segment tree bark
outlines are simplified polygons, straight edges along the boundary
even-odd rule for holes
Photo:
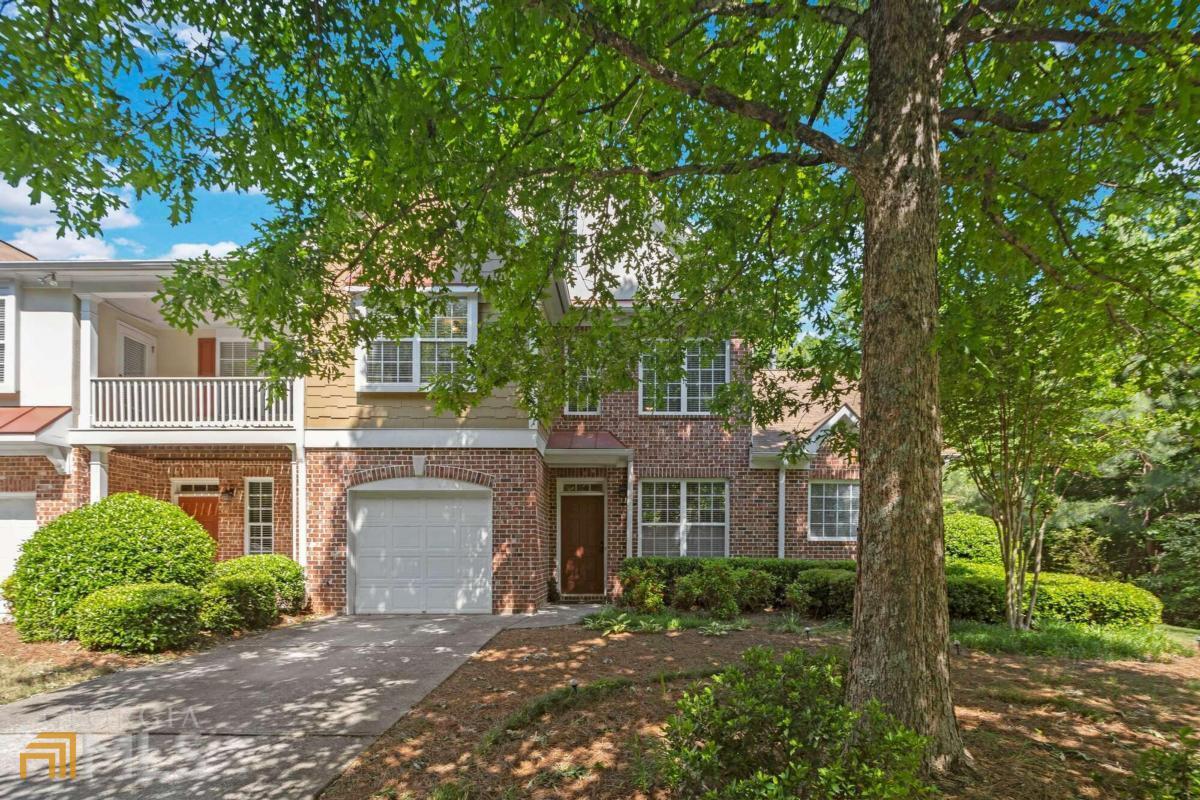
[[[857,708],[872,700],[931,741],[925,765],[936,774],[968,764],[954,713],[948,667],[949,626],[945,582],[941,492],[941,435],[935,335],[938,305],[937,260],[940,178],[938,154],[942,39],[938,4],[929,0],[884,0],[871,4],[866,25],[867,50],[871,65],[867,96],[867,120],[861,161],[855,173],[865,204],[865,245],[863,278],[861,466],[862,484],[858,579],[848,685],[848,701]]]

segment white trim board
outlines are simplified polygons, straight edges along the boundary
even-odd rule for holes
[[[545,438],[536,430],[513,428],[398,429],[361,428],[341,429],[309,429],[304,431],[304,447],[309,448],[391,448],[395,447],[462,448],[526,448],[545,450]]]

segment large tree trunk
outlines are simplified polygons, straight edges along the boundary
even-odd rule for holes
[[[945,582],[941,495],[941,435],[935,333],[938,301],[937,270],[939,183],[938,129],[941,35],[938,4],[929,0],[880,1],[870,5],[866,35],[871,68],[868,87],[866,136],[861,168],[855,173],[865,202],[865,260],[863,280],[861,467],[862,471],[862,508],[858,577],[848,687],[849,702],[857,708],[872,700],[931,741],[927,767],[938,773],[958,767],[966,759],[951,701],[948,661],[949,629]]]

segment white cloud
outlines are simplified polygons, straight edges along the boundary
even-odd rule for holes
[[[39,227],[19,229],[10,240],[13,245],[43,260],[79,260],[110,259],[115,257],[115,248],[109,243],[98,237],[79,237],[69,234],[59,238],[56,225],[45,225]]]
[[[203,256],[206,252],[213,257],[222,257],[227,255],[239,246],[233,241],[221,241],[216,243],[176,243],[161,258],[170,260],[196,258]]]
[[[28,183],[22,182],[15,186],[0,182],[0,222],[11,225],[34,227],[56,225],[57,221],[52,203],[44,197],[36,205],[32,203]],[[101,221],[101,228],[110,230],[131,228],[140,225],[142,221],[131,209],[132,195],[128,192],[121,192],[120,196],[127,205],[109,212]]]
[[[209,35],[202,32],[194,26],[187,25],[179,27],[172,31],[175,38],[189,50],[193,51],[208,43],[210,39]]]
[[[116,237],[111,241],[117,245],[125,248],[137,255],[141,255],[145,250],[145,246],[138,241],[125,237]]]
[[[0,222],[15,225],[34,226],[52,224],[55,220],[52,204],[45,198],[36,205],[31,204],[28,187],[23,183],[18,186],[12,186],[6,183],[0,183]]]

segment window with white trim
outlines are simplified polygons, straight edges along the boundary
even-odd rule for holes
[[[710,414],[711,402],[719,390],[729,379],[729,342],[718,343],[699,341],[687,344],[683,354],[683,372],[680,380],[669,380],[665,369],[660,369],[661,359],[668,357],[661,353],[645,355],[641,360],[640,379],[641,410],[642,414]]]
[[[245,488],[245,548],[248,555],[273,553],[274,547],[273,536],[274,530],[273,501],[274,497],[274,481],[270,478],[247,478]]]
[[[118,374],[123,377],[148,377],[154,374],[154,354],[156,343],[156,338],[131,326],[118,322],[117,327],[118,339],[120,347],[118,355]]]
[[[591,370],[585,370],[579,377],[573,390],[568,395],[565,412],[574,415],[595,415],[600,413],[600,398],[594,387],[595,381]]]
[[[644,480],[640,482],[639,527],[640,540],[639,553],[643,556],[683,556],[707,557],[727,555],[728,521],[727,484],[722,480]]]
[[[859,526],[860,488],[858,482],[840,481],[814,481],[809,483],[808,494],[808,538],[816,539],[857,540]]]
[[[260,377],[257,367],[257,359],[263,354],[263,347],[259,343],[246,340],[221,339],[218,343],[218,376],[223,377]]]
[[[398,340],[377,340],[368,344],[360,355],[359,389],[391,389],[400,388],[415,389],[428,384],[439,374],[453,372],[465,356],[467,348],[475,339],[477,324],[477,298],[468,296],[459,296],[448,300],[441,312],[437,314],[413,336]]]

